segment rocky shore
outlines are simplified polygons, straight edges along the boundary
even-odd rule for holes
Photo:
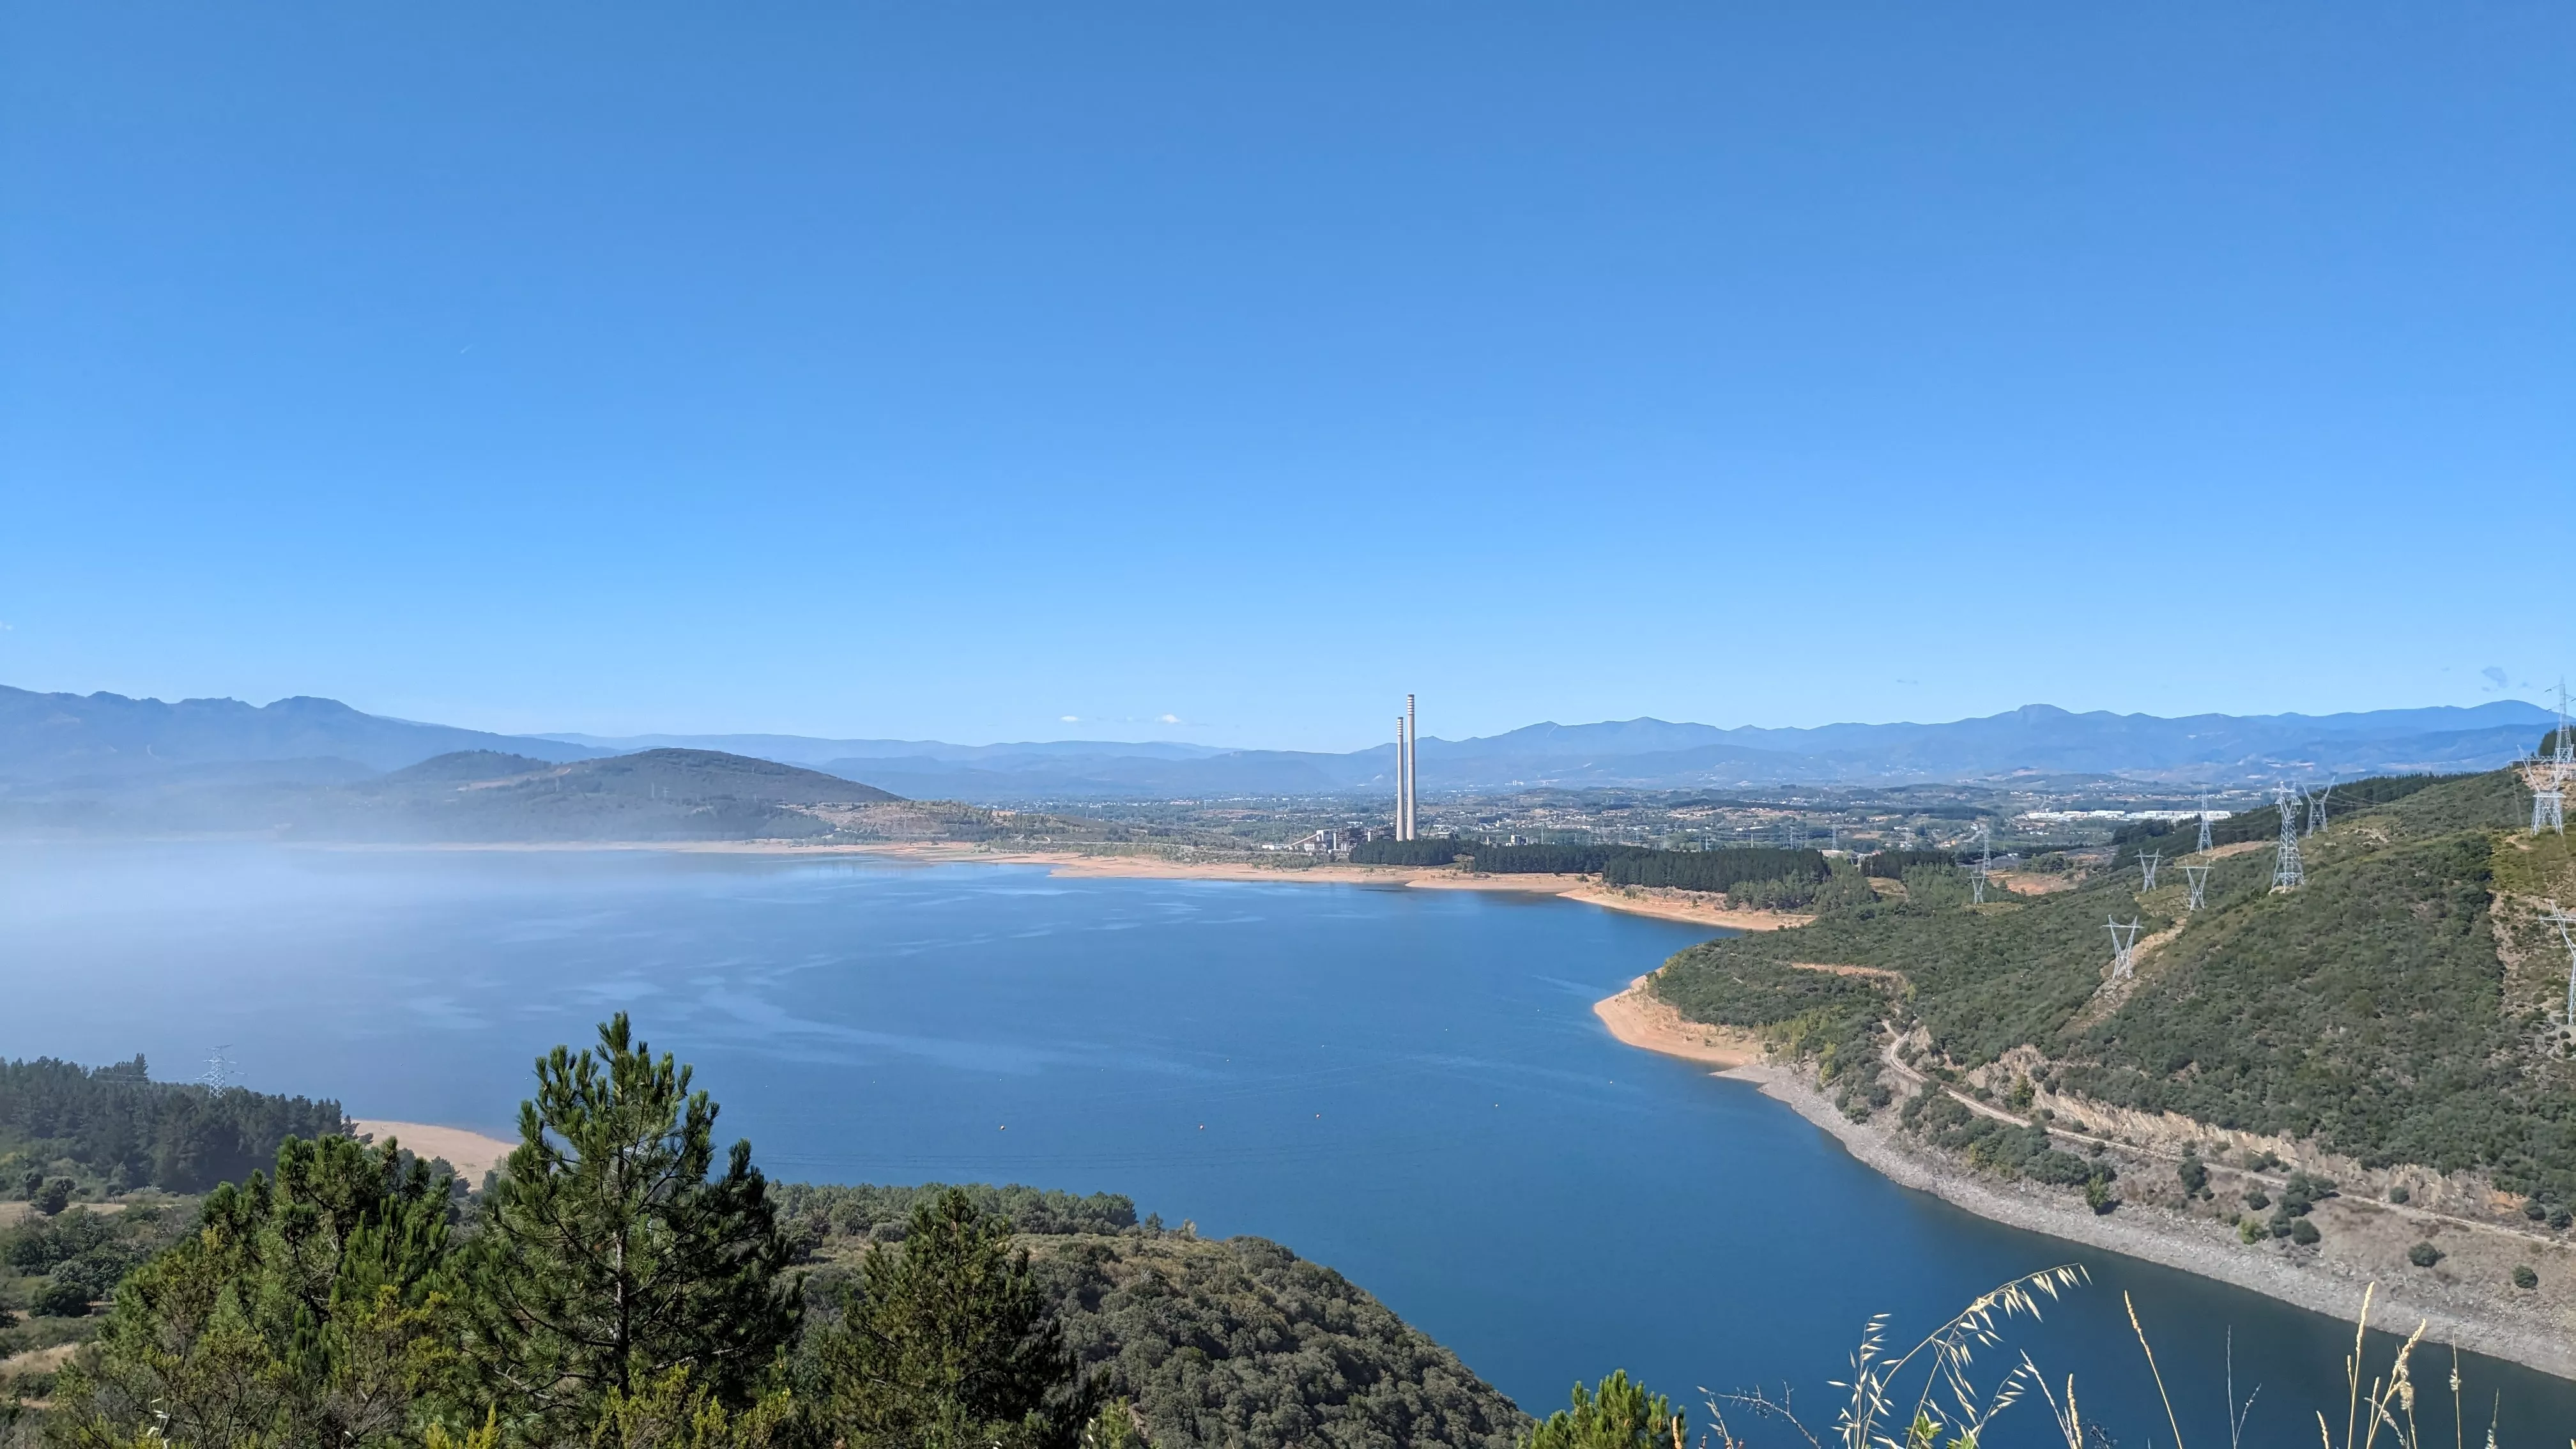
[[[1836,1138],[1853,1156],[1891,1180],[1997,1222],[2208,1277],[2351,1322],[2374,1283],[2372,1322],[2401,1333],[2423,1322],[2427,1338],[2576,1380],[2576,1249],[2509,1229],[2352,1198],[2328,1199],[2313,1210],[2325,1237],[2322,1249],[2239,1241],[2228,1220],[2133,1198],[2128,1183],[2172,1176],[2172,1163],[2152,1153],[2110,1151],[2123,1176],[2122,1202],[2113,1213],[2097,1214],[2072,1190],[1998,1178],[1938,1152],[1900,1132],[1893,1109],[1856,1123],[1839,1111],[1803,1065],[1764,1060],[1720,1063],[1685,1039],[1690,1032],[1716,1030],[1683,1020],[1648,992],[1645,977],[1596,1006],[1596,1013],[1623,1043],[1721,1067],[1713,1075],[1751,1083]],[[2430,1237],[2447,1256],[2441,1269],[2414,1269],[2402,1256],[2407,1245]],[[2534,1264],[2552,1293],[2533,1293],[2504,1286],[2514,1263]]]

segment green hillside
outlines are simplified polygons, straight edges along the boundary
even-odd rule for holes
[[[1957,889],[1925,890],[1826,914],[1806,927],[1713,942],[1678,955],[1655,977],[1655,991],[1695,1020],[1769,1029],[1789,1050],[1819,1059],[1849,1113],[1886,1104],[1877,1055],[1893,1034],[1921,1033],[1922,1066],[1937,1074],[1970,1072],[2024,1046],[2042,1054],[2047,1088],[2110,1105],[2183,1114],[2215,1126],[2302,1138],[2370,1165],[2483,1170],[2508,1192],[2576,1202],[2576,1066],[2553,1004],[2564,999],[2566,956],[2538,930],[2533,904],[2550,896],[2576,905],[2576,880],[2563,841],[2505,829],[2529,804],[2507,772],[2437,780],[2362,781],[2338,790],[2353,806],[2303,843],[2307,883],[2295,892],[2271,890],[2278,817],[2267,810],[2227,822],[2244,845],[2219,844],[2203,910],[2189,915],[2171,838],[2155,890],[2144,891],[2134,852],[2159,846],[2143,831],[2070,891],[1970,905]],[[2109,986],[2110,919],[2139,921],[2144,951],[2133,987]],[[1871,966],[1895,977],[1835,976],[1791,964]]]

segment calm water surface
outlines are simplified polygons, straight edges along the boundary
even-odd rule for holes
[[[773,1177],[839,1181],[1000,1180],[1132,1194],[1141,1208],[1216,1235],[1260,1233],[1347,1273],[1536,1412],[1556,1405],[1572,1379],[1623,1366],[1675,1394],[1786,1384],[1819,1429],[1863,1319],[1882,1311],[1919,1333],[1987,1286],[2055,1262],[2085,1263],[2095,1285],[2013,1337],[2127,1447],[2172,1441],[2118,1302],[2132,1292],[2181,1399],[2185,1443],[2226,1444],[2222,1389],[2230,1331],[2239,1396],[2259,1383],[2247,1444],[2313,1444],[2313,1408],[2341,1404],[2349,1329],[2252,1294],[1982,1221],[1882,1180],[1782,1106],[1607,1038],[1589,1005],[1707,932],[1548,899],[1339,886],[1053,879],[1037,869],[594,852],[372,852],[171,846],[0,851],[0,1053],[105,1061],[147,1052],[161,1078],[193,1076],[218,1043],[258,1089],[340,1097],[352,1114],[455,1123],[508,1135],[535,1056],[625,1007],[654,1046],[680,1052]],[[2562,1445],[2576,1422],[2576,1385],[2470,1358],[2471,1443],[2500,1390],[2505,1445]],[[2009,1444],[2048,1437],[2036,1404],[2007,1416]]]

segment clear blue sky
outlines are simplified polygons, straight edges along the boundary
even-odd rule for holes
[[[765,730],[979,740],[1084,736],[1345,748],[1378,740],[1408,687],[1439,735],[1642,714],[1726,724],[1949,718],[2030,702],[2179,714],[2477,702],[2575,668],[2568,563],[2576,498],[2576,7],[2533,5],[219,5],[9,2],[0,55],[0,683],[168,696],[328,694],[376,711],[505,729]]]

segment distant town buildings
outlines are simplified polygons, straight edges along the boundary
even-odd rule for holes
[[[2112,822],[2143,821],[2222,820],[2231,817],[2234,812],[2221,810],[2137,810],[2097,809],[2093,810],[2037,810],[2024,813],[2019,819],[2042,822],[2108,821]]]

